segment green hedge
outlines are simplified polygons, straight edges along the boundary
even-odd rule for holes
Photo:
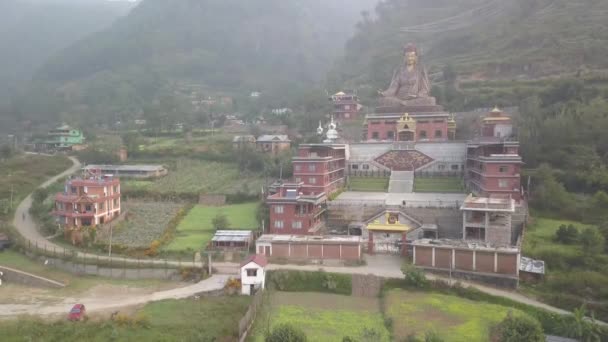
[[[410,289],[418,291],[433,291],[449,295],[453,295],[476,301],[481,301],[513,308],[518,309],[526,313],[535,318],[540,322],[545,334],[576,338],[575,336],[577,323],[574,315],[563,315],[551,312],[525,304],[503,297],[495,296],[485,293],[473,288],[465,288],[461,286],[450,286],[446,283],[442,281],[431,281],[427,287],[423,289],[419,288],[412,288],[403,280],[398,280],[395,279],[386,281],[383,291],[385,291],[393,288]],[[601,340],[608,342],[608,328],[603,326],[597,326],[597,332]]]
[[[270,289],[293,292],[320,292],[347,295],[352,294],[352,276],[348,274],[341,274],[329,273],[322,271],[313,271],[311,272],[301,271],[279,270],[277,271],[269,271],[267,274],[267,284]]]

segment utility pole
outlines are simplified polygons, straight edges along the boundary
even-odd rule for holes
[[[109,248],[109,252],[108,256],[111,257],[112,245],[112,240],[113,226],[114,225],[110,224],[110,231]]]

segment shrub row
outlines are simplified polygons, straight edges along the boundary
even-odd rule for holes
[[[415,290],[420,290],[433,291],[449,295],[454,295],[476,301],[482,301],[490,303],[514,308],[522,311],[535,318],[540,322],[543,329],[546,334],[577,338],[575,337],[577,323],[574,315],[563,315],[551,312],[525,304],[503,297],[495,296],[485,293],[473,288],[465,288],[461,286],[451,286],[442,281],[431,281],[424,288],[416,287]],[[388,290],[393,288],[412,289],[404,280],[399,280],[393,279],[386,282],[383,290]],[[598,328],[601,341],[608,341],[608,328],[603,326]]]
[[[301,271],[279,270],[277,271],[269,271],[267,274],[267,283],[269,288],[282,291],[297,292],[318,292],[338,294],[349,295],[352,293],[352,276],[348,274],[341,274],[329,273],[322,271],[315,271],[311,272]]]

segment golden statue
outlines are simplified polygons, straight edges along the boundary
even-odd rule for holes
[[[409,44],[405,47],[404,54],[404,62],[393,74],[392,80],[388,89],[384,91],[378,91],[381,96],[380,102],[382,106],[405,106],[412,105],[416,106],[421,105],[427,106],[436,104],[435,99],[429,95],[431,87],[427,72],[423,65],[419,61],[419,56],[417,48],[413,44]]]

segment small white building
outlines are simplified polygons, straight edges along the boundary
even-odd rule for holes
[[[256,291],[265,287],[265,267],[268,263],[266,256],[259,254],[248,256],[240,266],[242,290],[241,293],[244,295],[253,295]]]

